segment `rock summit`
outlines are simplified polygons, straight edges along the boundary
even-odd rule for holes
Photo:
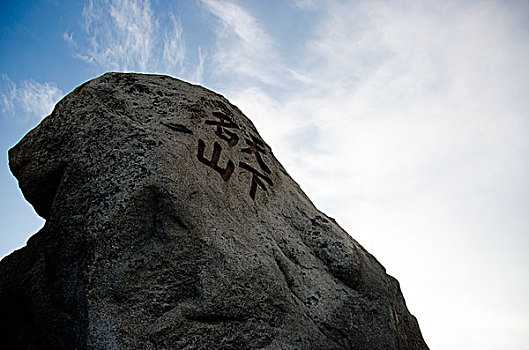
[[[44,227],[29,239],[26,246],[0,261],[0,338],[5,349],[414,349],[427,349],[415,318],[408,311],[397,280],[387,275],[383,266],[333,220],[318,210],[281,165],[249,119],[221,95],[167,76],[117,73],[108,73],[77,88],[57,104],[53,112],[9,151],[9,164],[26,199],[46,221]]]

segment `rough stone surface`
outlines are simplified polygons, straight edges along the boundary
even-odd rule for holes
[[[9,152],[10,167],[28,201],[47,223],[25,246],[0,262],[0,340],[7,349],[427,349],[415,318],[408,311],[397,281],[385,273],[385,269],[332,219],[318,211],[277,160],[248,118],[221,96],[206,89],[165,76],[110,73],[83,84],[57,104],[56,109]]]

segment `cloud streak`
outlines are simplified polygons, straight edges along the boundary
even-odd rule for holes
[[[225,74],[228,97],[250,116],[277,156],[320,208],[334,216],[399,278],[432,348],[457,348],[461,337],[446,338],[450,325],[436,321],[458,315],[466,321],[458,326],[462,333],[482,334],[468,342],[467,349],[493,349],[521,343],[519,324],[529,325],[529,305],[523,296],[529,291],[529,280],[525,273],[517,262],[528,260],[521,248],[529,243],[522,213],[528,209],[529,142],[526,136],[529,132],[527,89],[529,78],[528,6],[526,2],[501,3],[493,1],[464,3],[357,1],[330,1],[320,8],[319,20],[305,46],[305,53],[292,65],[284,68],[276,49],[277,43],[244,9],[214,0],[202,1],[220,19],[216,58],[226,71],[238,73],[232,80]],[[517,326],[504,329],[501,340],[490,332],[490,325],[499,320],[511,320]],[[290,84],[292,88],[282,90],[281,99],[266,86],[273,84]],[[316,2],[297,1],[302,9],[315,8]],[[288,69],[300,78],[289,82],[283,76]],[[268,60],[261,61],[260,52],[272,52]],[[489,292],[482,294],[482,285],[487,285]],[[490,271],[486,277],[475,271]],[[433,300],[448,300],[444,305]],[[503,295],[512,295],[507,302]]]
[[[152,37],[158,25],[153,16],[149,1],[133,0],[117,0],[109,2],[90,0],[83,10],[83,16],[85,20],[84,28],[89,37],[89,48],[85,53],[78,53],[78,57],[89,63],[107,67],[115,70],[122,69],[126,71],[136,70],[145,71],[150,68],[150,54],[153,43]]]
[[[292,77],[291,73],[283,66],[282,59],[277,51],[277,44],[273,37],[269,35],[261,23],[246,9],[232,1],[210,0],[202,0],[203,7],[218,19],[218,24],[216,28],[217,45],[213,60],[213,64],[216,69],[214,74],[223,78],[227,75],[235,75],[239,78],[250,79],[245,85],[258,84],[264,84],[278,87],[284,82],[286,77]],[[240,79],[238,85],[244,80]]]
[[[195,66],[189,63],[183,30],[180,20],[171,12],[161,17],[156,15],[153,11],[149,0],[113,0],[109,1],[95,0],[89,0],[84,7],[83,12],[84,24],[83,28],[84,34],[75,36],[82,38],[75,40],[72,32],[63,34],[63,38],[75,52],[76,57],[94,66],[99,70],[108,71],[112,70],[130,72],[159,73],[177,76],[200,83],[202,78],[204,56],[199,56],[199,61]]]
[[[22,119],[34,121],[39,121],[51,113],[55,105],[63,96],[62,92],[53,82],[47,82],[41,83],[34,81],[24,81],[19,85],[15,84],[7,75],[2,75],[2,89],[0,92],[0,101],[3,114],[12,114],[22,112]]]

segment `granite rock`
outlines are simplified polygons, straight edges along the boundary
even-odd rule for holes
[[[26,246],[0,261],[0,338],[7,349],[427,349],[415,318],[408,311],[397,280],[386,274],[384,267],[333,220],[318,210],[281,165],[249,119],[236,107],[215,92],[167,76],[115,73],[108,73],[77,88],[56,105],[55,110],[8,152],[10,167],[26,199],[46,221],[44,227],[29,240]]]

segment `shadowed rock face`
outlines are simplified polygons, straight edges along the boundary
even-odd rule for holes
[[[0,338],[6,348],[61,349],[427,349],[415,318],[409,313],[397,281],[386,274],[383,267],[330,217],[318,211],[273,155],[269,146],[262,140],[252,123],[223,97],[208,90],[165,76],[109,73],[82,85],[57,104],[56,109],[9,152],[10,166],[25,196],[47,223],[25,246],[0,262]]]

